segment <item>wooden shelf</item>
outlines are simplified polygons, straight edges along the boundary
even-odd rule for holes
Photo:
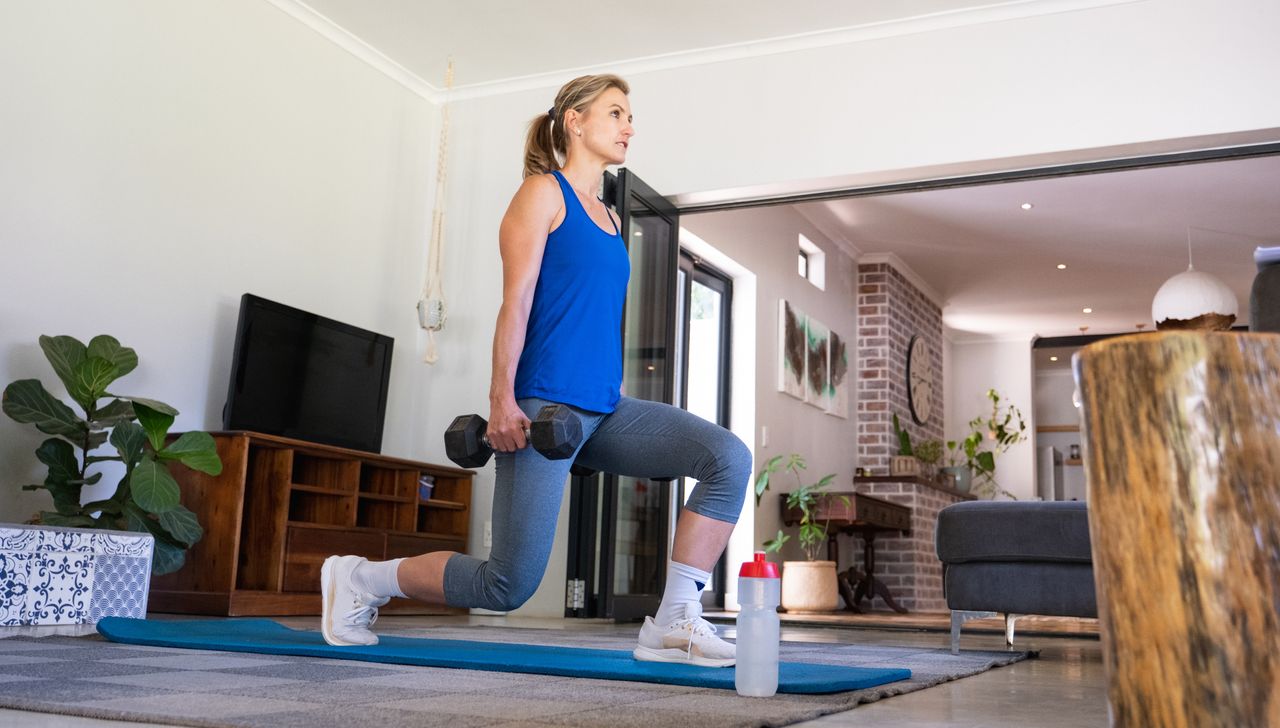
[[[361,492],[357,495],[363,500],[370,500],[401,503],[411,503],[415,502],[416,498],[409,496],[401,496],[389,495],[365,492]]]
[[[1077,458],[1075,459],[1064,459],[1063,464],[1067,466],[1082,466],[1082,459]]]
[[[150,594],[153,611],[219,615],[319,615],[319,571],[327,556],[352,553],[376,561],[442,550],[464,551],[468,542],[473,471],[246,432],[211,432],[224,468],[216,477],[178,466],[170,469],[182,489],[184,505],[194,512],[204,529],[205,537],[188,552],[185,566],[176,573],[153,577]],[[419,502],[418,483],[423,476],[434,477],[436,499]]]
[[[355,496],[354,492],[350,491],[318,486],[294,483],[290,487],[291,491],[342,497],[346,497]]]
[[[1036,427],[1036,433],[1076,433],[1080,431],[1080,425],[1041,425]]]
[[[424,507],[435,508],[450,510],[465,510],[468,506],[463,503],[435,498],[421,501],[418,504]]]

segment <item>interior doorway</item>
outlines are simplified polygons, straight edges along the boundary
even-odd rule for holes
[[[675,396],[677,405],[702,418],[730,429],[731,377],[730,359],[732,327],[732,278],[691,253],[681,251],[677,275]],[[723,607],[725,602],[726,574],[726,556],[722,555],[712,572],[712,580],[704,588],[702,600],[705,607]],[[692,479],[682,478],[677,483],[676,493],[680,506],[687,502],[691,490],[696,484]],[[674,509],[673,520],[678,520],[680,509]],[[674,533],[674,521],[669,532]]]

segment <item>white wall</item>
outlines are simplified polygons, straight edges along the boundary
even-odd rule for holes
[[[1005,403],[1013,404],[1022,412],[1027,426],[1027,440],[1014,446],[996,460],[996,483],[1019,499],[1027,499],[1036,495],[1034,439],[1035,421],[1031,340],[989,339],[966,339],[958,341],[948,340],[949,353],[947,359],[950,379],[946,391],[946,439],[961,440],[968,432],[967,423],[976,416],[990,416],[991,404],[985,395],[989,389],[995,388]]]
[[[856,460],[856,374],[849,372],[849,419],[840,419],[778,391],[778,301],[784,298],[837,333],[852,347],[856,339],[856,266],[852,258],[835,245],[801,215],[788,207],[777,207],[683,216],[681,225],[756,275],[754,382],[734,381],[734,387],[752,386],[755,397],[755,430],[752,445],[757,472],[770,457],[798,452],[809,462],[803,483],[809,484],[831,471],[837,474],[833,486],[849,491]],[[791,474],[780,474],[755,514],[753,530],[754,547],[775,536],[780,526],[779,495],[797,487]],[[825,252],[825,290],[820,290],[797,273],[798,234],[802,233]],[[788,559],[801,557],[795,538],[782,552]],[[855,351],[849,352],[851,362],[856,361]],[[762,437],[767,429],[767,445]]]
[[[239,297],[247,291],[396,337],[384,451],[403,456],[426,455],[417,399],[429,372],[420,363],[414,307],[421,281],[433,179],[437,111],[426,102],[261,0],[196,4],[133,1],[102,3],[6,3],[0,30],[0,87],[5,90],[0,122],[0,235],[6,276],[0,295],[0,384],[36,376],[61,397],[64,392],[36,344],[40,334],[71,334],[84,340],[109,332],[139,353],[140,366],[112,389],[165,400],[182,411],[174,429],[218,428],[225,398]],[[32,454],[43,435],[0,417],[0,521],[20,520],[49,505],[47,494],[20,493],[16,486],[43,475]]]

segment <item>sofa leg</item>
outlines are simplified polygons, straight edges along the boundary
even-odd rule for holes
[[[980,611],[951,610],[951,654],[959,654],[959,640],[962,626],[964,622],[974,619],[987,618],[998,616],[996,612]]]
[[[959,652],[959,640],[963,621],[962,612],[954,610],[951,613],[951,628],[950,635],[951,639],[950,644],[952,654],[956,656]]]
[[[1006,613],[1005,616],[1005,630],[1006,648],[1011,650],[1014,642],[1015,622],[1021,615]]]

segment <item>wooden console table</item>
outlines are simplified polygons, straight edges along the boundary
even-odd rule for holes
[[[880,596],[891,608],[900,613],[908,611],[894,601],[888,587],[874,578],[875,558],[875,537],[878,532],[897,531],[907,535],[911,527],[911,508],[855,492],[828,491],[818,496],[813,520],[828,523],[828,559],[838,563],[838,533],[860,534],[864,542],[864,572],[851,565],[847,572],[838,574],[840,590],[849,611],[861,613],[860,603],[863,597]],[[783,520],[786,525],[796,525],[802,517],[799,508],[788,508],[782,498]]]
[[[175,573],[153,578],[148,607],[153,611],[222,615],[319,615],[321,610],[319,574],[324,559],[331,554],[355,554],[377,561],[441,550],[466,552],[473,471],[249,432],[211,432],[224,468],[218,477],[175,466],[171,471],[181,486],[184,504],[196,514],[206,533],[188,553],[186,564]],[[433,614],[466,612],[396,599],[387,606],[393,611]],[[435,485],[429,499],[419,497],[419,478],[432,475]]]

